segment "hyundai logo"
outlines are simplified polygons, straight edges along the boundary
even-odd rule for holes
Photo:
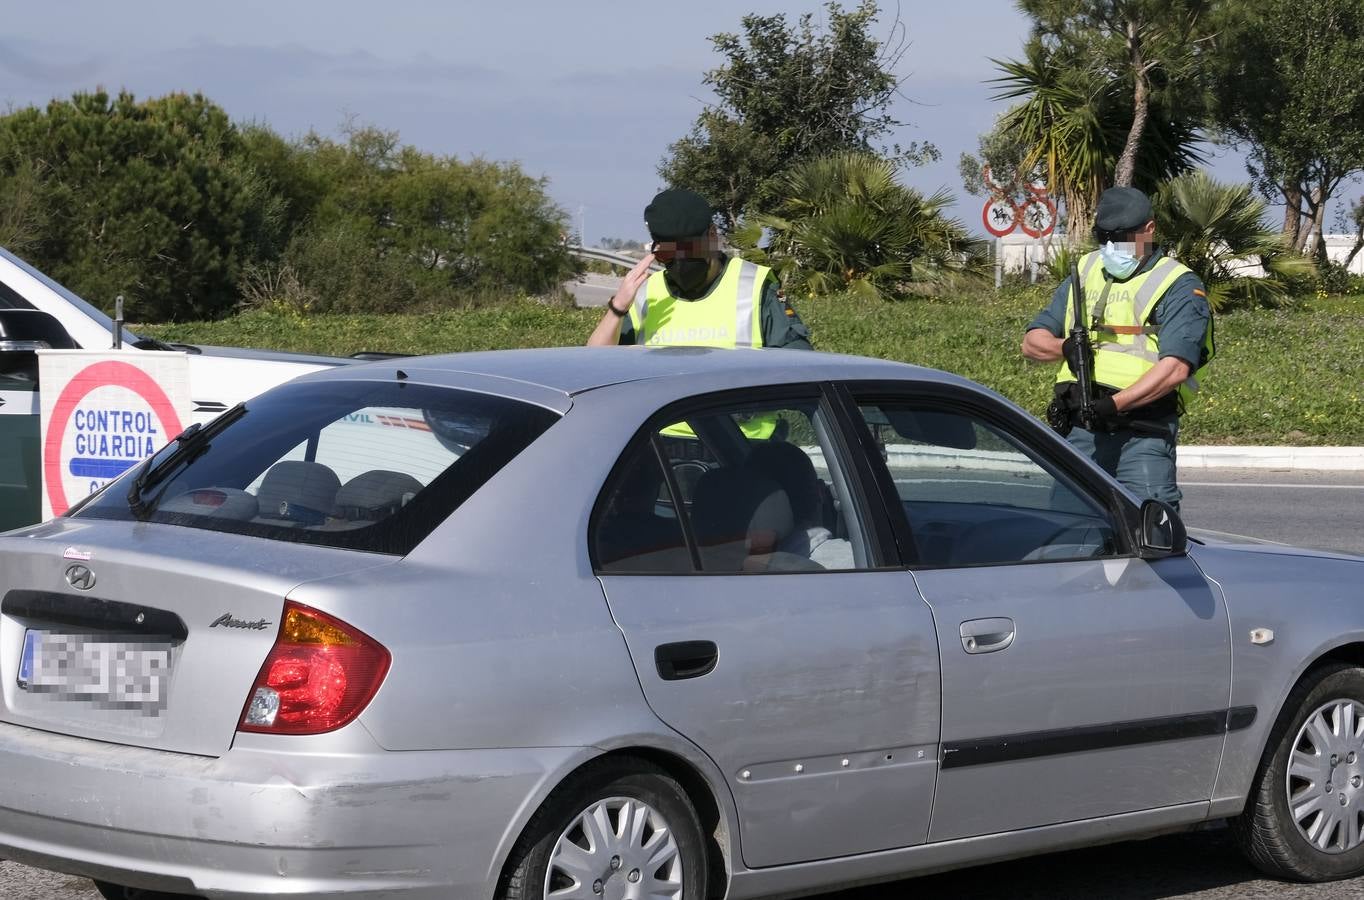
[[[89,568],[83,565],[72,565],[66,569],[65,576],[68,583],[75,589],[84,591],[89,590],[95,585],[96,581],[94,574]]]

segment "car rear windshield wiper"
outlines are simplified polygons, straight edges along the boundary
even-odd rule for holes
[[[130,487],[127,496],[129,508],[138,519],[145,518],[155,506],[160,494],[151,502],[145,499],[147,492],[170,477],[170,475],[191,462],[206,450],[212,437],[243,416],[247,410],[244,402],[240,402],[203,426],[196,422],[175,437],[175,450],[154,465],[155,455],[146,461]]]

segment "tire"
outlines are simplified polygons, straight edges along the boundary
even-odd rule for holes
[[[1231,822],[1233,835],[1250,862],[1268,875],[1289,880],[1319,882],[1348,878],[1364,873],[1364,736],[1364,670],[1342,663],[1323,667],[1305,678],[1290,694],[1271,734],[1244,812]],[[1290,760],[1295,764],[1292,779],[1289,775]],[[1336,729],[1350,734],[1331,734]]]
[[[122,886],[96,880],[94,884],[99,893],[107,900],[194,900],[195,895],[177,894]]]
[[[606,758],[589,764],[553,792],[532,818],[511,853],[496,895],[499,900],[544,900],[547,893],[573,887],[570,897],[635,900],[704,900],[708,874],[704,837],[695,808],[680,784],[664,770],[642,759]],[[583,827],[602,820],[612,834],[599,828],[595,838]],[[627,823],[640,823],[639,840],[632,840]],[[662,860],[649,872],[645,860]]]

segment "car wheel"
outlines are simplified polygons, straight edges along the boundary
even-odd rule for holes
[[[660,768],[644,761],[610,758],[591,764],[555,791],[530,822],[511,855],[497,894],[499,900],[704,900],[707,878],[704,839],[696,810],[679,783]]]
[[[1314,882],[1348,878],[1364,872],[1364,669],[1342,664],[1323,668],[1299,684],[1290,695],[1271,735],[1246,811],[1233,822],[1233,832],[1244,853],[1256,867],[1275,877]]]
[[[186,900],[195,896],[193,895],[177,894],[116,885],[108,882],[95,880],[94,884],[99,893],[107,900]]]

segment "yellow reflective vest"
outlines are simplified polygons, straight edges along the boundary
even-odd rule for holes
[[[762,294],[770,269],[741,259],[731,259],[718,280],[704,297],[696,300],[678,299],[671,294],[662,271],[654,274],[639,288],[629,313],[637,344],[652,346],[698,346],[726,348],[763,346],[760,317]]]
[[[1094,378],[1096,382],[1120,390],[1132,386],[1159,361],[1159,327],[1152,317],[1157,303],[1179,278],[1192,270],[1173,258],[1164,256],[1148,269],[1122,282],[1108,281],[1098,251],[1084,255],[1078,266],[1095,353]],[[1181,410],[1196,394],[1214,352],[1211,322],[1203,338],[1205,354],[1202,364],[1179,388]],[[1063,336],[1068,334],[1074,323],[1074,285],[1068,295]],[[1057,383],[1074,382],[1075,377],[1063,360],[1056,378]]]
[[[704,297],[694,300],[679,299],[671,294],[663,272],[654,273],[638,290],[629,312],[636,344],[650,346],[694,346],[719,348],[762,347],[761,299],[771,269],[735,257],[728,262],[721,276]],[[749,439],[766,439],[776,431],[776,417],[761,415],[739,422],[741,430]],[[663,433],[673,436],[694,437],[693,431],[682,422],[664,429]]]

